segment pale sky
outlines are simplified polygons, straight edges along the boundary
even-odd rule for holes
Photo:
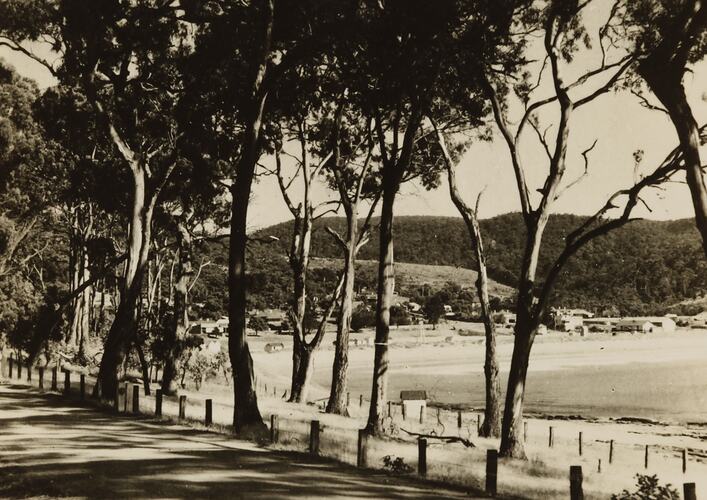
[[[590,154],[589,174],[554,204],[554,213],[592,214],[604,204],[607,198],[617,190],[631,186],[635,180],[633,152],[639,149],[645,151],[640,171],[652,170],[678,143],[674,128],[665,114],[643,108],[635,97],[627,93],[607,93],[591,103],[575,111],[572,116],[568,155],[568,171],[565,177],[565,185],[582,173],[583,167],[581,152],[597,140],[597,145]],[[458,166],[457,175],[462,192],[473,202],[478,191],[486,185],[480,212],[482,219],[520,209],[514,176],[505,143],[496,132],[493,141],[472,146]],[[447,185],[444,181],[439,189],[429,192],[414,182],[404,186],[396,204],[396,214],[401,215],[430,215],[459,216],[449,198]],[[263,177],[255,186],[253,203],[250,211],[249,226],[257,228],[288,220],[291,216],[282,199],[275,178]],[[664,190],[645,197],[653,212],[642,209],[634,213],[647,218],[664,220],[694,216],[689,191],[683,183],[672,183]],[[707,63],[703,61],[687,74],[684,82],[697,123],[702,124],[707,120]],[[523,145],[527,178],[532,192],[541,187],[547,168],[547,160],[540,151],[532,129],[526,128]],[[15,67],[23,75],[34,79],[44,88],[55,84],[48,72],[36,63],[2,46],[0,56]],[[568,72],[568,81],[580,69],[596,65],[598,52],[594,52],[579,60]],[[603,2],[598,2],[596,8],[588,14],[588,25],[597,24],[606,16]],[[549,105],[540,120],[547,125],[551,123],[557,108]],[[321,200],[335,196],[320,185],[313,194]],[[547,97],[546,81],[536,92],[535,98]]]

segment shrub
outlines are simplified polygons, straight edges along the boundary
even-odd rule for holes
[[[637,474],[636,491],[632,492],[624,490],[619,494],[612,495],[612,500],[680,500],[679,492],[669,484],[661,485],[656,475],[645,475]]]
[[[403,457],[396,457],[391,455],[387,455],[383,457],[383,465],[384,469],[389,471],[395,474],[408,474],[413,472],[413,468],[409,465],[405,463]]]
[[[375,326],[376,317],[375,312],[367,308],[359,307],[352,313],[351,324],[351,328],[355,331],[359,331],[363,328],[368,327]]]

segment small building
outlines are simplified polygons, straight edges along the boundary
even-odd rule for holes
[[[404,418],[419,416],[421,411],[426,411],[426,402],[427,398],[426,391],[422,390],[403,390],[400,394],[402,409]]]
[[[655,327],[651,322],[641,318],[626,318],[618,321],[616,328],[617,331],[628,332],[636,332],[649,333],[654,331]]]
[[[654,326],[654,331],[669,332],[674,332],[676,329],[676,323],[674,319],[666,316],[661,317],[649,317],[645,319],[651,322]]]
[[[202,320],[200,321],[195,321],[189,329],[189,333],[193,335],[206,335],[213,338],[217,338],[225,335],[228,330],[227,326],[225,328],[216,321]]]
[[[588,318],[583,320],[583,324],[588,328],[589,332],[604,332],[608,333],[612,331],[619,320],[618,318],[598,317],[596,318]]]
[[[580,316],[561,315],[563,316],[555,317],[555,329],[562,331],[569,332],[575,331],[579,327],[584,326],[584,318]]]

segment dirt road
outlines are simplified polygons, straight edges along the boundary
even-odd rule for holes
[[[9,385],[0,386],[0,498],[32,497],[117,498],[237,498],[260,499],[311,498],[368,498],[373,499],[470,498],[460,491],[448,490],[410,479],[397,478],[373,471],[364,471],[299,454],[275,452],[251,443],[175,425],[119,416],[89,408],[72,406],[60,397],[29,392],[27,388]]]

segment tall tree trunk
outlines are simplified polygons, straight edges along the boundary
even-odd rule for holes
[[[182,355],[189,325],[188,316],[188,294],[189,282],[193,273],[192,238],[187,226],[187,222],[183,216],[177,219],[177,254],[178,262],[176,268],[177,277],[175,282],[174,291],[173,322],[170,329],[168,343],[171,346],[164,361],[163,377],[161,386],[164,394],[175,395],[178,389],[177,379],[177,361]]]
[[[314,351],[313,347],[301,342],[298,357],[297,371],[294,375],[291,387],[291,401],[301,403],[306,402],[309,392],[310,384],[314,368]]]
[[[128,257],[126,262],[121,300],[105,342],[103,355],[99,369],[97,385],[94,389],[95,394],[104,398],[112,398],[116,391],[118,380],[118,370],[122,364],[136,335],[137,306],[141,298],[142,285],[148,260],[151,240],[152,205],[147,201],[145,171],[139,167],[133,170],[133,199],[128,241]]]
[[[697,123],[687,100],[682,82],[684,67],[675,69],[671,61],[661,51],[657,51],[639,64],[639,72],[653,92],[667,110],[675,128],[679,139],[684,159],[686,172],[686,180],[690,191],[695,213],[696,224],[702,238],[704,252],[707,257],[707,188],[705,184],[700,156],[700,137]]]
[[[478,220],[478,207],[481,196],[481,192],[477,199],[476,207],[472,208],[466,204],[461,195],[458,188],[452,157],[449,153],[443,133],[435,125],[438,141],[443,153],[447,169],[450,196],[457,209],[465,222],[476,258],[476,269],[477,275],[476,286],[485,332],[485,361],[484,366],[486,395],[484,421],[479,434],[486,437],[498,437],[500,433],[500,407],[501,391],[499,377],[499,370],[496,352],[496,345],[495,328],[490,309],[488,290],[488,281],[486,259],[481,231]]]
[[[521,281],[519,285],[516,309],[516,323],[514,331],[514,346],[508,380],[501,433],[500,456],[526,459],[523,430],[523,402],[531,349],[539,323],[539,312],[534,309],[534,285],[542,236],[547,220],[547,214],[535,220],[527,230],[526,242],[521,271]]]
[[[353,236],[351,221],[349,221],[349,229],[348,248],[345,255],[344,281],[340,306],[337,322],[337,329],[330,395],[326,411],[331,414],[348,415],[348,410],[346,404],[346,397],[348,377],[348,357],[350,329],[353,305],[355,278],[355,254],[357,221],[354,215],[353,222]]]
[[[367,432],[380,435],[384,432],[385,405],[387,400],[387,388],[389,363],[388,358],[388,345],[390,325],[390,311],[395,286],[394,253],[393,231],[394,203],[399,183],[384,180],[384,186],[379,233],[379,256],[377,298],[375,347],[371,399],[368,419],[366,427]]]

